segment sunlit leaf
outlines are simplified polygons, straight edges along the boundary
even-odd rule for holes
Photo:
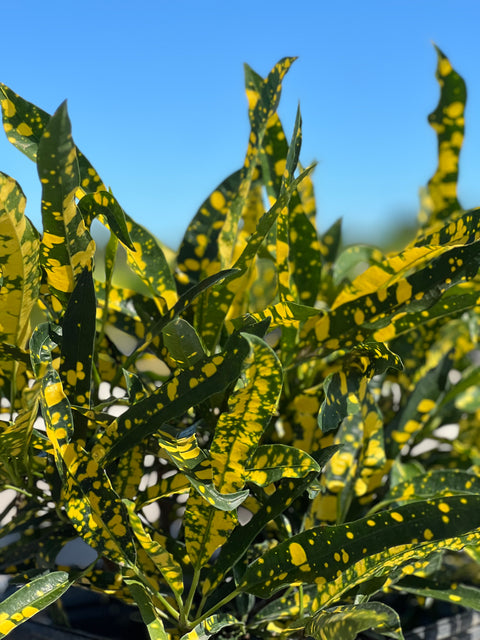
[[[39,577],[27,584],[3,601],[0,605],[0,637],[2,638],[6,636],[15,628],[35,615],[46,607],[53,603],[66,592],[73,582],[69,577],[68,573],[61,571],[57,571]]]
[[[346,605],[324,610],[315,615],[311,621],[306,625],[306,633],[310,635],[316,640],[354,640],[360,632],[371,629],[379,632],[388,637],[403,640],[403,635],[398,614],[385,604],[378,602],[370,602],[356,605]]]

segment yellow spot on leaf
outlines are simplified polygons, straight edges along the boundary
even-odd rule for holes
[[[412,294],[412,288],[408,281],[404,280],[399,282],[397,286],[396,293],[397,302],[400,304],[410,299]]]
[[[435,406],[435,402],[433,400],[429,399],[424,399],[419,403],[418,408],[418,410],[422,413],[426,413],[431,411]]]
[[[22,122],[17,127],[17,131],[20,135],[30,137],[28,136],[32,136],[33,132],[30,126],[26,123]]]
[[[10,118],[14,116],[16,112],[16,108],[14,103],[10,100],[9,99],[5,99],[1,101],[2,108],[4,112],[4,115],[8,118]]]
[[[292,563],[296,566],[299,566],[307,562],[307,559],[304,548],[299,544],[295,542],[293,542],[289,545],[289,549]]]

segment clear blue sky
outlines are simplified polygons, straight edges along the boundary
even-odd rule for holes
[[[75,142],[95,166],[127,212],[174,248],[199,205],[223,178],[242,165],[249,131],[243,81],[243,61],[264,76],[282,56],[299,56],[285,80],[279,112],[287,132],[291,132],[298,100],[302,109],[304,141],[301,162],[319,161],[314,178],[319,207],[318,227],[323,230],[342,215],[347,238],[378,242],[393,220],[417,215],[418,188],[426,183],[436,166],[436,139],[425,118],[438,101],[438,87],[434,77],[436,57],[431,41],[440,46],[467,81],[468,93],[466,140],[461,162],[460,199],[465,208],[480,204],[480,54],[478,43],[480,4],[477,0],[305,0],[301,2],[261,0],[236,2],[199,0],[109,1],[22,0],[2,4],[1,82],[51,113],[67,97]],[[40,195],[35,166],[4,139],[0,139],[0,169],[18,179],[28,197],[27,214],[40,228]]]

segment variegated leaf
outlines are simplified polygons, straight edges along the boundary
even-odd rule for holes
[[[312,472],[320,472],[321,469],[317,462],[308,454],[296,448],[290,446],[278,444],[271,444],[258,446],[251,457],[248,462],[246,481],[254,483],[261,486],[265,486],[284,478],[296,478],[303,477]]]
[[[182,636],[179,640],[207,640],[220,632],[223,628],[234,626],[244,626],[244,624],[233,616],[227,613],[208,616],[204,621],[195,626],[193,630]]]
[[[80,275],[68,303],[62,323],[62,339],[60,373],[62,379],[64,390],[72,404],[89,407],[90,403],[92,369],[96,327],[96,301],[92,273],[89,269],[85,269]]]
[[[440,98],[438,106],[429,116],[429,123],[436,132],[438,141],[438,166],[434,175],[429,181],[427,190],[428,196],[428,201],[427,205],[428,215],[423,214],[420,219],[420,223],[431,225],[440,220],[445,220],[459,213],[461,209],[457,196],[458,162],[464,136],[464,114],[466,99],[466,89],[464,80],[452,67],[451,63],[439,48],[435,47],[437,52],[438,60],[436,76],[441,88]]]
[[[139,609],[143,621],[147,628],[150,640],[170,640],[170,637],[165,630],[162,620],[155,606],[151,595],[147,590],[144,584],[137,580],[127,579],[125,581]]]
[[[56,571],[39,577],[25,585],[6,599],[0,605],[0,638],[4,638],[17,627],[57,600],[66,592],[73,582],[65,571]]]
[[[140,518],[135,512],[135,507],[133,503],[129,501],[124,501],[127,507],[130,523],[133,531],[139,543],[154,563],[165,579],[167,583],[178,596],[183,592],[183,575],[182,568],[170,553],[146,531],[144,526]]]
[[[106,460],[112,460],[143,440],[157,430],[159,425],[187,412],[189,408],[205,400],[212,395],[224,389],[237,379],[242,368],[243,360],[248,352],[249,346],[246,340],[238,336],[232,338],[225,351],[210,357],[183,370],[179,370],[172,378],[148,397],[132,406],[118,418],[116,429],[111,430],[106,454]]]
[[[229,411],[221,414],[217,423],[213,440],[210,449],[214,484],[221,493],[230,493],[242,489],[248,473],[246,467],[248,460],[253,453],[276,408],[282,385],[282,368],[274,352],[263,340],[252,335],[244,334],[250,348],[250,352],[245,361],[242,384],[229,396]]]
[[[361,631],[372,630],[380,632],[398,640],[404,639],[398,614],[391,608],[380,602],[369,602],[356,605],[345,605],[323,610],[314,616],[306,625],[305,632],[316,640],[354,640]]]
[[[95,245],[76,206],[75,195],[80,183],[77,155],[71,132],[71,127],[65,103],[63,103],[51,118],[38,145],[37,167],[42,187],[42,217],[44,230],[40,253],[42,266],[46,271],[48,283],[53,293],[63,299],[73,291],[76,279],[84,268],[91,269]]]
[[[378,569],[402,552],[411,552],[411,557],[422,557],[422,547],[424,543],[430,554],[432,549],[427,545],[437,542],[439,550],[445,546],[445,539],[471,534],[471,540],[475,538],[474,531],[480,527],[480,495],[462,495],[403,505],[394,510],[383,512],[343,525],[328,527],[317,527],[296,535],[267,552],[247,568],[240,585],[242,589],[260,597],[268,597],[283,586],[305,583],[314,583],[328,591],[328,583],[350,567],[357,567],[357,571],[361,571],[361,564],[370,556],[376,556],[376,565]],[[336,549],[333,555],[331,549]]]
[[[184,516],[185,542],[188,555],[193,566],[198,570],[206,564],[214,552],[226,542],[237,523],[237,518],[235,512],[219,510],[209,504],[195,491],[190,491]]]

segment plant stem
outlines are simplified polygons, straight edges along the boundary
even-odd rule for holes
[[[191,623],[192,628],[202,622],[207,618],[214,613],[219,609],[225,604],[226,604],[236,597],[243,591],[238,587],[227,596],[215,605],[209,610]]]
[[[9,489],[13,490],[18,493],[22,494],[29,498],[34,498],[33,494],[25,490],[13,485],[9,484],[4,484],[2,488],[3,489]]]
[[[190,589],[187,598],[185,602],[185,607],[183,613],[183,623],[186,624],[191,608],[194,596],[199,582],[200,576],[200,569],[195,568]]]
[[[155,598],[158,599],[172,618],[177,621],[179,620],[180,616],[179,612],[173,607],[168,602],[162,595],[157,593],[156,589],[150,584],[143,573],[137,566],[131,565],[130,567],[134,572],[137,577],[147,588],[150,592],[154,594]]]

